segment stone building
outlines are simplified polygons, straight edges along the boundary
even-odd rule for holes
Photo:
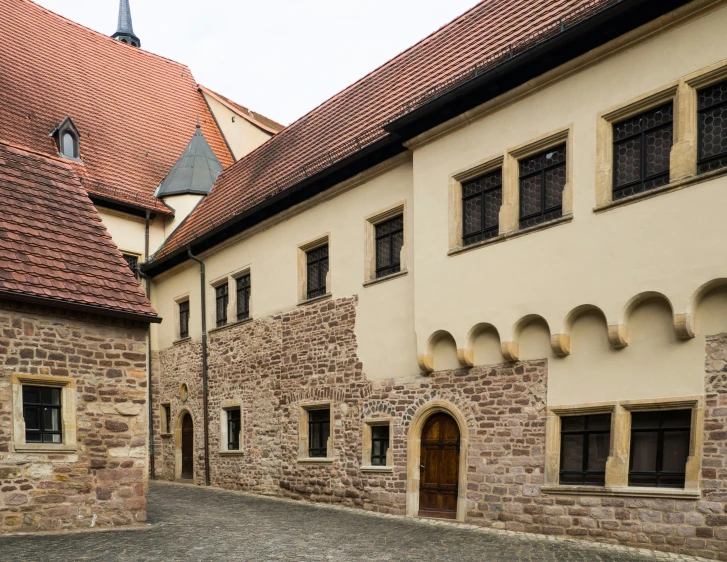
[[[720,0],[537,0],[496,0],[479,4],[284,129],[187,79],[153,110],[205,100],[199,133],[188,122],[175,144],[148,151],[164,163],[109,182],[117,190],[95,191],[91,180],[83,182],[117,244],[140,244],[148,224],[150,252],[141,270],[150,280],[151,302],[165,322],[151,328],[151,476],[409,516],[449,518],[490,527],[566,536],[724,559],[727,551],[727,264],[723,257],[727,236],[722,215],[727,177],[727,37],[727,2]],[[132,57],[137,68],[176,69],[168,79],[178,80],[180,66],[92,34],[115,57]],[[83,127],[90,127],[88,173],[97,173],[94,124],[66,110],[83,141]],[[201,188],[190,178],[190,153],[207,163]],[[150,101],[164,95],[150,76],[123,74],[148,86]],[[16,16],[38,8],[22,0],[0,0]],[[230,126],[244,123],[267,135],[255,137]],[[26,131],[18,118],[8,130]],[[144,144],[158,141],[146,128]]]

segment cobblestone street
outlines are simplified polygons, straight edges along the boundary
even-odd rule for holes
[[[0,539],[0,558],[3,562],[18,561],[140,561],[144,560],[219,561],[382,561],[533,562],[636,562],[668,558],[664,555],[644,554],[568,541],[559,541],[490,532],[447,524],[426,524],[417,521],[270,499],[190,486],[152,483],[149,496],[149,528],[139,530],[36,536],[17,536]]]

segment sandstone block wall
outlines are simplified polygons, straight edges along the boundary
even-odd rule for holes
[[[147,461],[147,434],[146,325],[0,301],[0,532],[24,532],[136,525],[146,521]],[[14,450],[13,431],[12,374],[70,377],[76,381],[76,399],[77,451],[73,453],[21,453]]]

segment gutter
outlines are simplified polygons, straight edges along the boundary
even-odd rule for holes
[[[209,435],[208,410],[208,388],[207,339],[206,316],[205,265],[202,260],[192,254],[191,246],[187,246],[188,257],[200,265],[201,316],[202,326],[202,372],[203,394],[203,415],[204,437],[204,457],[205,479],[205,486],[210,486]]]

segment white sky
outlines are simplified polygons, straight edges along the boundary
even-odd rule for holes
[[[140,37],[144,49],[186,64],[190,67],[197,81],[247,107],[285,124],[290,123],[356,80],[476,4],[476,0],[282,0],[130,0],[135,33]],[[117,27],[118,0],[35,0],[40,4],[68,18],[105,34],[112,34]]]

